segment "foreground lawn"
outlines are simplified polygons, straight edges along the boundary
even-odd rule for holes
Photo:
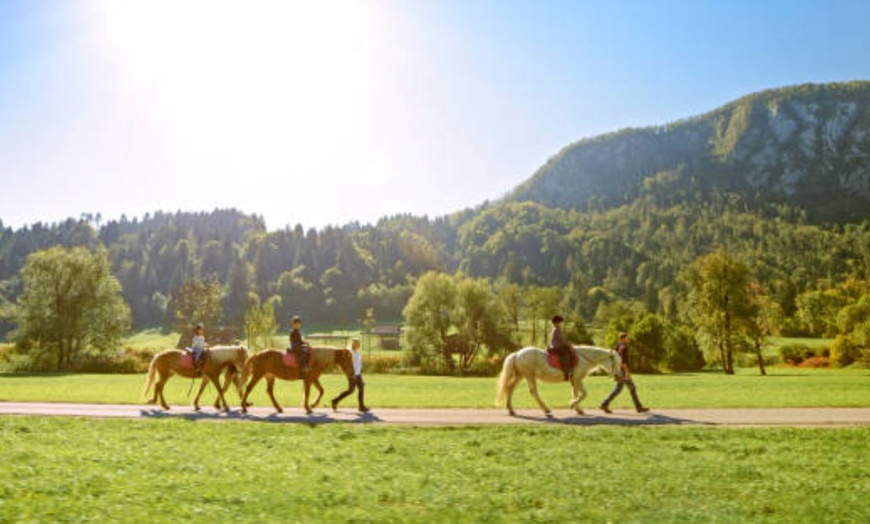
[[[755,370],[742,369],[734,376],[712,373],[696,373],[634,376],[642,402],[660,408],[728,407],[855,407],[870,406],[870,369],[822,370],[786,368],[771,368],[767,377],[759,376]],[[28,401],[114,403],[141,403],[145,375],[48,374],[41,375],[0,374],[0,401]],[[385,375],[366,375],[367,402],[375,407],[493,407],[496,379]],[[595,408],[611,389],[613,383],[608,377],[590,377],[585,382],[591,396],[581,405]],[[173,405],[189,405],[193,398],[187,396],[191,381],[174,377],[166,386],[166,400]],[[539,384],[539,392],[552,407],[567,407],[570,392],[566,384]],[[301,404],[301,383],[276,381],[276,395],[281,403],[291,408]],[[322,378],[328,400],[347,385],[342,375],[328,375]],[[524,381],[517,389],[514,397],[517,408],[535,407]],[[253,398],[256,405],[266,405],[265,384],[257,384]],[[613,405],[618,408],[630,407],[630,399],[626,390]],[[205,406],[214,400],[214,390],[210,385],[203,397]],[[232,389],[227,397],[231,405],[238,405],[238,394]]]
[[[255,522],[372,521],[382,522],[585,521],[658,522],[764,521],[773,522],[867,522],[870,517],[870,467],[865,459],[870,428],[828,429],[597,428],[536,427],[425,428],[192,422],[176,420],[152,421],[89,420],[60,418],[0,417],[0,522],[106,521],[113,522]]]

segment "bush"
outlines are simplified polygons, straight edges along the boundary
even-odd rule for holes
[[[815,356],[806,359],[800,363],[798,367],[805,368],[826,368],[830,367],[830,359],[826,357],[822,356]]]
[[[857,345],[851,336],[839,334],[830,348],[831,360],[835,366],[840,367],[848,366],[858,360],[862,357],[861,350]]]
[[[382,373],[390,373],[402,366],[402,359],[401,355],[376,355],[378,356],[367,357],[363,357],[363,371],[366,373],[373,373],[377,374]]]
[[[705,362],[703,354],[692,330],[685,326],[680,326],[669,329],[666,334],[666,343],[667,347],[666,364],[669,369],[673,371],[696,371],[704,368]]]
[[[811,358],[816,355],[813,350],[807,345],[799,343],[793,343],[791,344],[785,344],[779,348],[779,353],[783,363],[791,365],[798,365],[806,358]]]
[[[468,369],[461,374],[464,376],[489,377],[497,376],[502,370],[504,359],[500,357],[478,358]]]

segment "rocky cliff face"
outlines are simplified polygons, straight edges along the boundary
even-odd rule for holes
[[[582,141],[566,147],[508,197],[512,200],[530,200],[565,208],[610,207],[624,203],[646,192],[692,191],[707,194],[716,191],[736,191],[764,200],[787,203],[805,208],[811,217],[820,220],[846,221],[870,218],[870,81],[845,84],[807,85],[767,91],[747,96],[709,113],[662,127],[627,130]]]

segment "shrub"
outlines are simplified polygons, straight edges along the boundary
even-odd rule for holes
[[[389,373],[394,371],[402,365],[402,359],[401,355],[376,355],[378,356],[363,357],[363,371],[366,373]]]
[[[667,367],[673,371],[694,371],[702,369],[705,364],[704,356],[696,339],[692,330],[685,326],[668,328],[665,339],[667,348],[666,363]]]
[[[802,361],[798,366],[802,368],[826,368],[830,367],[830,360],[828,357],[820,356],[813,356]]]
[[[793,343],[791,344],[785,344],[779,348],[779,353],[784,364],[796,365],[800,364],[806,356],[812,357],[816,355],[811,348],[804,344],[798,343]]]
[[[482,358],[475,361],[467,370],[463,372],[463,376],[492,377],[497,376],[501,371],[503,365],[504,359],[500,357],[492,357],[488,358]]]
[[[862,357],[861,350],[857,345],[851,336],[839,334],[836,338],[830,349],[831,355],[831,360],[836,367],[846,367]]]

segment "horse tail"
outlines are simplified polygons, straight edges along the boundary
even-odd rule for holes
[[[155,379],[158,370],[157,365],[158,355],[155,356],[150,363],[145,386],[143,393],[143,398],[146,397]]]
[[[497,387],[496,407],[501,406],[506,400],[512,384],[514,383],[517,372],[516,367],[516,353],[511,353],[505,360],[503,364],[503,368],[498,380]]]

